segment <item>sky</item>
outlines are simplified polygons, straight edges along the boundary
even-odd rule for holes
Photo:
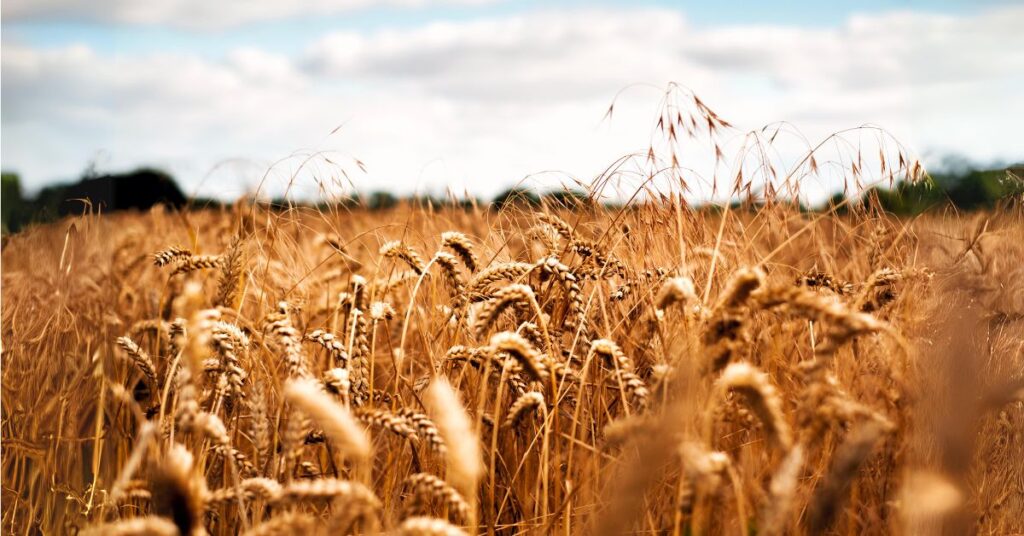
[[[116,172],[150,165],[172,172],[188,194],[229,199],[256,192],[373,189],[409,193],[492,195],[513,184],[589,183],[625,154],[645,153],[658,135],[654,127],[670,82],[693,94],[736,127],[720,135],[728,157],[741,154],[746,134],[769,124],[785,124],[794,141],[779,144],[777,157],[783,170],[830,133],[864,125],[876,126],[932,168],[953,154],[982,165],[1024,161],[1021,120],[1024,116],[1024,3],[958,0],[732,2],[420,0],[248,0],[244,2],[197,0],[5,0],[2,5],[2,163],[3,170],[20,173],[26,191],[77,178],[87,172]],[[715,163],[709,142],[690,141],[682,162],[709,183],[729,179],[729,164]],[[879,139],[872,131],[854,131],[845,149]]]

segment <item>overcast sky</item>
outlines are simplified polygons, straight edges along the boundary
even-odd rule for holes
[[[253,191],[270,165],[278,182],[300,169],[324,181],[341,181],[344,172],[359,188],[440,193],[446,189],[488,196],[528,176],[589,181],[622,154],[647,150],[663,90],[669,81],[685,85],[741,132],[775,121],[789,121],[812,142],[832,132],[861,124],[878,124],[931,165],[951,153],[982,163],[1024,160],[1024,6],[1014,2],[830,1],[750,2],[534,2],[398,0],[250,0],[230,3],[205,0],[4,0],[2,7],[2,167],[20,173],[28,189],[80,176],[84,170],[119,171],[146,164],[170,170],[190,193],[230,198]],[[626,87],[610,120],[601,120],[616,95]]]

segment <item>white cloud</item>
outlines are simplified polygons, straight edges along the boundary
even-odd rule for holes
[[[606,100],[623,86],[637,81],[663,83],[673,70],[684,69],[696,74],[696,66],[681,54],[680,41],[689,29],[683,16],[677,12],[661,10],[619,11],[542,12],[504,18],[459,23],[442,22],[409,31],[387,30],[368,35],[346,32],[329,35],[313,43],[306,52],[305,63],[310,71],[318,74],[349,78],[363,78],[415,85],[447,97],[490,101],[557,100],[599,97]]]
[[[490,0],[246,0],[242,1],[176,0],[4,0],[2,8],[3,18],[7,21],[30,20],[64,20],[106,22],[126,24],[161,25],[190,29],[211,30],[254,22],[275,20],[290,17],[304,17],[337,14],[382,7],[424,7],[433,4],[480,4]]]
[[[213,63],[192,57],[170,54],[141,57],[103,57],[82,46],[46,51],[5,44],[3,52],[3,149],[5,166],[17,166],[30,182],[59,177],[71,178],[102,150],[113,167],[143,163],[165,166],[194,175],[222,159],[234,157],[273,158],[299,146],[303,138],[297,134],[316,120],[316,109],[296,109],[296,99],[310,104],[308,79],[292,70],[287,59],[253,50],[233,51],[223,63]],[[238,193],[237,186],[225,191]],[[284,117],[290,111],[300,114]]]
[[[124,167],[144,163],[169,166],[193,188],[215,163],[235,157],[257,161],[253,168],[219,169],[202,185],[202,194],[240,194],[239,175],[254,185],[261,165],[297,149],[338,149],[365,162],[369,169],[360,186],[404,190],[450,186],[487,196],[531,173],[555,169],[589,180],[621,154],[646,150],[661,92],[640,88],[627,91],[609,124],[599,120],[618,90],[636,82],[662,88],[671,80],[688,85],[723,116],[746,129],[776,120],[791,120],[812,140],[846,127],[872,122],[888,128],[905,144],[920,151],[958,152],[979,160],[1021,158],[1017,118],[1024,116],[1024,57],[1013,22],[1024,18],[1024,8],[1003,8],[964,18],[910,12],[855,17],[837,28],[817,29],[778,26],[696,27],[674,10],[590,10],[544,11],[487,20],[435,23],[418,28],[364,33],[342,32],[316,38],[299,57],[280,56],[252,48],[234,50],[218,62],[184,55],[104,56],[83,47],[43,50],[5,44],[3,51],[3,166],[20,170],[30,181],[73,176],[98,148],[108,151],[107,167]],[[337,167],[319,166],[321,176],[338,176]],[[299,165],[294,160],[281,169],[287,174]]]

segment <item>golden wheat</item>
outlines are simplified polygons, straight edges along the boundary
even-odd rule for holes
[[[323,212],[302,208],[286,213],[262,205],[187,213],[188,225],[155,213],[77,218],[65,252],[66,226],[43,226],[6,239],[3,254],[4,531],[12,533],[161,534],[619,534],[1022,533],[1020,460],[1022,305],[1024,229],[1018,212],[995,212],[973,221],[954,215],[902,221],[878,213],[810,214],[778,205],[707,210],[654,202],[621,209],[595,206],[586,210],[462,209]],[[427,262],[409,244],[440,245]],[[400,241],[387,240],[397,222],[408,222]],[[130,260],[152,253],[155,266]],[[61,269],[62,250],[77,269]]]

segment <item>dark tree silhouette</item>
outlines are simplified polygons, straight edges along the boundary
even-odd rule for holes
[[[59,216],[81,213],[85,204],[104,211],[114,211],[132,209],[145,210],[158,203],[162,203],[175,208],[183,207],[187,200],[170,175],[158,170],[143,168],[128,173],[103,175],[84,179],[71,185],[48,188],[41,191],[38,200],[40,204],[55,212]]]

